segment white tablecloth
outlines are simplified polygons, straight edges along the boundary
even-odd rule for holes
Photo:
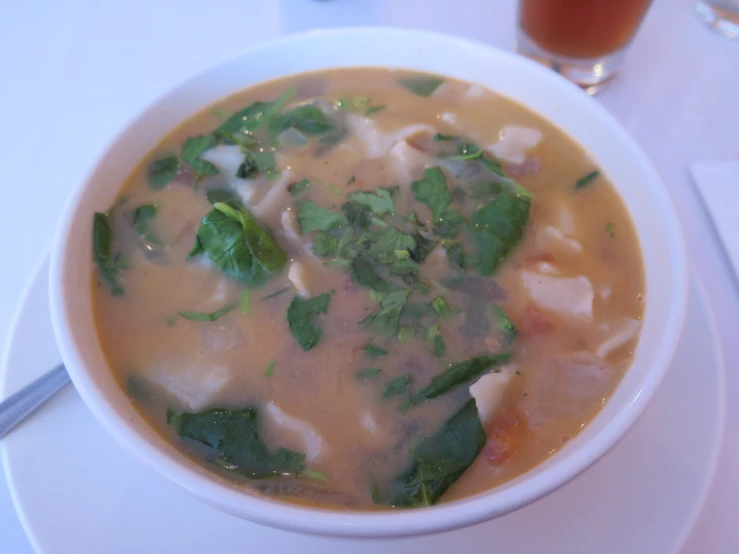
[[[3,269],[0,275],[0,336],[7,334],[15,306],[33,265],[50,242],[60,208],[71,189],[116,132],[149,101],[189,75],[239,49],[259,41],[309,29],[353,25],[388,25],[429,29],[464,36],[504,48],[511,48],[514,25],[514,0],[222,0],[56,0],[4,0],[0,22],[0,105],[3,111],[0,127],[3,201],[0,205],[0,235],[3,239]],[[656,0],[619,76],[598,99],[615,114],[648,152],[667,183],[682,220],[695,269],[709,289],[712,307],[722,334],[729,389],[727,433],[716,483],[700,520],[686,548],[686,554],[739,553],[739,339],[739,289],[728,267],[724,253],[688,175],[688,165],[696,160],[739,159],[739,46],[702,27],[692,13],[692,0]],[[10,501],[4,475],[0,471],[0,551],[15,554],[31,553]]]

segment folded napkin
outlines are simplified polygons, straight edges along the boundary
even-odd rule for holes
[[[692,164],[691,171],[694,182],[714,222],[715,227],[719,235],[738,279],[739,279],[739,161],[723,161],[721,162],[703,162]]]

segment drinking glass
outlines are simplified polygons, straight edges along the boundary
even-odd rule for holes
[[[518,0],[517,52],[545,64],[593,94],[605,83],[614,76],[621,63],[627,48],[651,4],[651,0]]]
[[[739,40],[739,0],[696,0],[695,9],[701,19],[711,27],[728,38]]]

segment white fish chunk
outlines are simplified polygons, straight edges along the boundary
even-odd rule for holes
[[[393,171],[395,179],[398,183],[408,185],[422,176],[423,169],[431,165],[434,159],[432,156],[415,148],[409,144],[407,140],[403,139],[394,144],[388,151],[388,163],[391,170]]]
[[[553,251],[572,255],[581,253],[583,249],[582,244],[578,241],[568,236],[559,229],[548,224],[539,230],[536,237],[537,243],[540,247],[547,251]]]
[[[487,146],[485,150],[491,153],[500,159],[516,164],[521,164],[525,162],[527,152],[537,146],[543,136],[541,132],[535,129],[514,125],[508,125],[503,127],[499,134],[499,138],[497,142]]]
[[[532,301],[543,309],[559,313],[560,315],[592,320],[593,316],[593,307],[594,293],[591,281],[584,276],[570,277],[555,276],[527,270],[523,270],[519,273],[522,283]]]
[[[288,272],[288,278],[301,297],[307,297],[311,296],[311,292],[313,289],[310,277],[311,277],[308,270],[302,262],[298,261],[293,261],[290,265]]]
[[[240,197],[243,203],[248,206],[254,198],[257,189],[255,181],[236,177],[238,169],[244,159],[244,155],[239,146],[235,145],[218,145],[202,153],[201,158],[214,164],[219,169],[219,176],[226,180],[226,184],[235,190]]]
[[[427,124],[412,124],[404,127],[392,133],[381,131],[374,120],[355,114],[347,114],[345,121],[353,136],[363,146],[366,156],[370,158],[377,158],[385,156],[393,145],[400,141],[422,133],[435,134],[437,129]]]
[[[293,179],[292,171],[286,168],[275,181],[266,184],[267,190],[252,208],[252,212],[257,218],[262,219],[276,212],[283,206],[289,204],[289,194],[287,190],[287,186]]]
[[[501,368],[499,372],[488,373],[483,376],[469,388],[471,394],[475,401],[481,421],[484,423],[488,422],[492,419],[502,403],[507,389],[516,370],[515,365],[508,365]]]
[[[625,319],[613,334],[600,344],[596,350],[596,354],[601,358],[605,358],[614,350],[625,344],[634,338],[641,328],[641,322],[633,319]]]
[[[218,365],[212,365],[203,362],[184,366],[172,363],[155,367],[150,377],[155,382],[162,386],[186,408],[193,411],[199,411],[216,401],[217,396],[231,380],[230,370],[226,366]]]
[[[324,449],[324,441],[313,426],[301,419],[290,416],[283,411],[273,402],[265,404],[264,411],[271,421],[283,430],[292,435],[295,440],[302,444],[301,450],[305,452],[307,462],[314,462],[322,453]]]

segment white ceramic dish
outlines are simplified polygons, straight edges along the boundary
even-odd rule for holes
[[[397,536],[435,532],[480,522],[516,509],[560,487],[604,454],[631,426],[655,392],[672,358],[686,309],[688,274],[681,232],[672,204],[655,170],[636,143],[602,107],[572,85],[546,69],[515,55],[456,38],[422,32],[393,29],[370,28],[314,32],[283,39],[248,51],[190,79],[154,103],[116,138],[71,198],[63,214],[51,258],[50,293],[52,320],[60,351],[76,387],[91,412],[120,444],[194,495],[219,508],[254,521],[291,530],[339,536]],[[92,275],[89,248],[93,212],[107,209],[131,169],[175,126],[213,102],[244,87],[292,73],[345,66],[393,66],[437,73],[480,83],[531,108],[563,129],[582,145],[616,185],[634,221],[645,259],[647,299],[643,328],[633,365],[604,409],[576,439],[536,469],[496,489],[464,500],[421,510],[378,513],[344,513],[299,507],[241,493],[228,487],[184,457],[149,428],[132,407],[109,371],[95,335],[90,294]]]
[[[633,427],[611,451],[567,485],[531,505],[482,524],[439,534],[401,539],[339,539],[284,532],[237,518],[202,503],[123,450],[93,418],[71,386],[0,442],[0,454],[15,508],[32,547],[25,549],[6,539],[12,535],[12,520],[3,520],[2,545],[11,554],[120,554],[232,552],[235,544],[248,545],[248,551],[275,554],[443,554],[460,551],[480,551],[480,545],[495,545],[495,551],[507,554],[677,554],[694,523],[712,480],[720,447],[725,411],[725,382],[718,335],[703,287],[693,278],[685,327],[672,365],[653,400]],[[0,372],[0,399],[11,395],[59,360],[49,316],[47,257],[30,280],[4,349]],[[79,532],[79,521],[85,521],[84,533]]]

